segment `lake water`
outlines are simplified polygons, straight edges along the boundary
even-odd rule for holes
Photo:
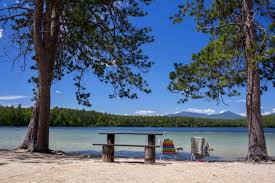
[[[190,140],[192,136],[198,136],[207,137],[210,145],[215,150],[211,153],[212,159],[219,160],[238,160],[243,158],[246,156],[248,143],[247,132],[247,128],[153,128],[149,127],[145,128],[110,127],[98,128],[91,128],[87,127],[83,128],[67,127],[57,127],[53,128],[50,128],[50,148],[56,150],[62,150],[68,152],[77,152],[85,154],[100,155],[101,153],[101,147],[97,146],[92,146],[93,143],[106,143],[106,135],[98,135],[96,131],[103,130],[142,131],[166,131],[165,135],[157,137],[156,143],[160,139],[171,138],[177,147],[183,147],[184,152],[178,155],[179,159],[190,159],[190,147],[191,145]],[[13,149],[20,145],[25,135],[26,131],[26,127],[0,127],[0,149]],[[137,135],[139,136],[129,135],[117,135],[115,140],[117,143],[147,144],[147,136]],[[143,157],[143,148],[116,147],[116,156],[125,157]],[[271,129],[265,129],[265,133],[268,152],[270,156],[275,157],[275,128]],[[159,156],[159,150],[157,150],[157,156]]]

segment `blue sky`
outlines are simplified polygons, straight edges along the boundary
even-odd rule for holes
[[[211,114],[229,110],[236,113],[241,114],[245,113],[245,90],[241,88],[242,96],[230,98],[224,98],[228,105],[221,104],[217,105],[216,101],[198,100],[192,100],[184,104],[178,104],[177,102],[180,98],[180,94],[175,94],[168,91],[167,87],[169,83],[169,74],[173,69],[173,63],[178,62],[189,63],[192,54],[197,52],[207,44],[208,36],[195,32],[193,19],[187,18],[183,24],[173,25],[169,18],[174,13],[177,11],[177,0],[170,0],[168,1],[156,1],[148,8],[149,16],[135,21],[134,24],[145,26],[151,26],[153,30],[151,34],[155,37],[155,42],[149,45],[144,46],[144,50],[155,64],[148,74],[144,75],[148,82],[152,90],[152,94],[140,94],[138,100],[122,99],[109,99],[107,95],[111,93],[111,88],[101,83],[92,75],[87,75],[85,79],[87,81],[86,86],[91,93],[91,97],[92,107],[86,109],[118,114],[162,115],[181,111],[200,112]],[[11,59],[4,57],[0,57],[0,105],[16,105],[20,103],[24,106],[32,106],[32,86],[27,81],[33,73],[27,67],[24,72],[21,70],[22,62],[12,63]],[[78,105],[75,99],[75,90],[72,79],[74,75],[68,75],[62,81],[54,83],[52,90],[52,99],[51,103],[52,107],[56,106],[82,109],[83,106]],[[274,88],[270,88],[269,91],[262,95],[262,111],[265,115],[271,112],[275,112],[275,95]],[[16,49],[9,49],[7,52],[10,57],[15,56]],[[4,38],[7,33],[0,31],[0,37]],[[3,55],[3,50],[1,45],[0,55]]]

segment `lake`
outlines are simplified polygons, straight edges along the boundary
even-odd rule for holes
[[[179,155],[179,159],[190,159],[190,140],[192,136],[198,136],[207,137],[210,145],[215,150],[211,153],[212,159],[219,160],[237,160],[245,158],[247,152],[248,140],[246,128],[159,128],[147,127],[143,128],[129,127],[104,127],[100,128],[84,127],[52,127],[50,130],[50,148],[56,150],[60,150],[68,152],[77,152],[85,154],[89,154],[99,156],[101,153],[101,147],[91,145],[94,143],[106,143],[106,136],[97,134],[97,130],[105,130],[146,131],[154,130],[155,131],[166,131],[165,135],[157,137],[156,143],[160,139],[171,138],[177,147],[183,147],[184,152]],[[0,149],[13,149],[20,145],[26,133],[26,127],[0,127]],[[116,147],[116,156],[123,157],[143,157],[143,149],[141,148]],[[147,136],[121,135],[116,135],[116,143],[147,144]],[[275,157],[275,128],[269,128],[265,130],[268,152],[270,156]],[[157,156],[159,156],[159,150],[157,150]]]

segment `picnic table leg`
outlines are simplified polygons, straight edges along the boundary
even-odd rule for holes
[[[114,146],[102,146],[102,161],[105,162],[114,162]],[[107,144],[114,144],[115,138],[115,134],[107,134]]]
[[[155,147],[145,147],[145,155],[144,153],[145,160],[145,164],[151,164],[155,163]],[[148,145],[155,145],[155,135],[148,135]]]

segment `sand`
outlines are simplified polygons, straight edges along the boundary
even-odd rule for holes
[[[105,163],[101,162],[100,158],[92,158],[77,156],[70,156],[62,154],[58,155],[48,155],[36,153],[19,152],[2,150],[0,152],[0,183],[42,183],[46,182],[53,183],[71,182],[69,183],[84,182],[94,183],[101,182],[113,182],[118,183],[125,182],[129,183],[134,182],[164,183],[192,182],[196,183],[211,182],[237,183],[260,182],[275,183],[275,163],[273,162],[259,164],[255,164],[244,162],[201,162],[179,161],[168,161],[162,160],[153,165],[147,165],[143,164],[143,159],[126,159],[122,158],[118,159],[113,163]]]

